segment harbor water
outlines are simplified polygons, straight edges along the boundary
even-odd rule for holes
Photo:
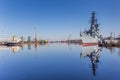
[[[0,80],[120,80],[120,48],[114,48],[107,47],[109,48],[103,48],[96,46],[90,46],[82,47],[81,45],[77,44],[70,44],[62,43],[64,44],[57,43],[59,44],[53,43],[50,44],[42,45],[35,46],[37,45],[25,45],[20,47],[18,46],[6,47],[8,46],[1,46],[0,49]]]

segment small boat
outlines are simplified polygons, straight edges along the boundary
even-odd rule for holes
[[[13,39],[9,41],[6,41],[5,44],[7,46],[21,46],[22,44],[21,43],[21,39],[17,38],[14,36],[13,35]]]
[[[21,46],[21,42],[18,42],[12,41],[10,42],[5,42],[5,45],[8,46]]]
[[[95,17],[95,13],[93,10],[91,20],[91,26],[89,30],[85,30],[84,32],[80,33],[80,38],[82,41],[82,45],[85,46],[89,46],[98,45],[98,44],[100,40],[99,29],[98,30],[99,24],[98,26],[97,19]]]

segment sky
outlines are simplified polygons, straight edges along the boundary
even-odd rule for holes
[[[12,37],[13,35],[18,36],[23,36],[27,38],[27,36],[35,37],[34,36],[35,28],[36,26],[36,31],[39,38],[40,39],[56,40],[63,39],[68,39],[69,35],[71,35],[71,39],[79,39],[79,35],[80,31],[84,31],[84,29],[89,29],[90,25],[90,19],[92,10],[93,11],[95,11],[96,15],[97,20],[98,18],[98,23],[100,23],[99,30],[100,28],[100,34],[104,36],[109,36],[111,32],[115,33],[117,35],[116,36],[120,33],[119,29],[120,29],[120,5],[120,0],[0,0],[0,37]]]

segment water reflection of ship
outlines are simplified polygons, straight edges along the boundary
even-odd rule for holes
[[[83,58],[88,57],[89,57],[90,60],[92,65],[91,64],[92,67],[93,75],[96,76],[96,69],[98,68],[99,58],[101,56],[99,56],[101,49],[100,47],[96,46],[85,46],[87,47],[82,47],[82,54],[81,52],[80,57],[85,57]]]
[[[20,50],[20,46],[14,46],[10,47],[12,48],[14,53],[18,52]]]
[[[0,49],[3,50],[9,50],[9,49],[13,51],[13,53],[15,53],[19,51],[21,47],[22,46],[0,46]]]

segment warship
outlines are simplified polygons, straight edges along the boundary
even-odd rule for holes
[[[97,19],[95,17],[95,13],[93,10],[92,14],[91,21],[90,20],[91,24],[90,29],[89,30],[85,30],[82,32],[80,32],[80,38],[82,42],[83,47],[84,46],[87,46],[98,45],[98,44],[100,41],[99,29],[97,28],[99,28],[99,24],[97,23]]]

